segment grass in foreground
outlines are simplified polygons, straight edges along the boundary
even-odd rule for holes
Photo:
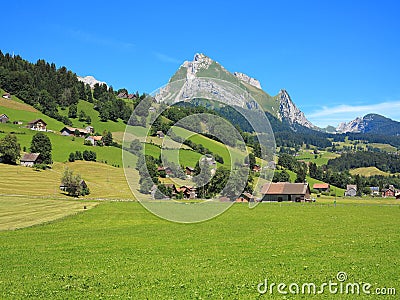
[[[339,270],[348,273],[348,282],[369,282],[375,287],[381,286],[400,288],[398,273],[400,244],[400,211],[399,207],[345,205],[336,207],[317,204],[261,204],[251,211],[246,205],[236,204],[221,216],[208,222],[186,225],[171,223],[160,219],[148,213],[136,202],[113,202],[101,204],[83,214],[74,215],[52,223],[16,231],[0,232],[0,297],[5,299],[14,298],[79,299],[117,298],[136,299],[258,299],[257,284],[267,279],[271,282],[297,283],[312,282],[319,284],[334,279]],[[324,298],[355,299],[354,295],[337,295],[323,294]],[[361,299],[374,297],[356,296]]]
[[[89,209],[94,207],[98,204],[94,202],[67,200],[56,200],[47,198],[35,197],[6,197],[2,196],[0,199],[0,231],[5,230],[10,230],[27,227],[56,220],[72,214],[85,211],[85,209]]]

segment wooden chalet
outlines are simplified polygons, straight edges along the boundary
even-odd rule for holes
[[[196,192],[196,188],[191,186],[187,186],[175,187],[174,185],[174,193],[177,194],[182,193],[184,199],[195,199],[197,196]]]
[[[255,200],[255,198],[252,194],[247,192],[243,192],[239,198],[235,200],[237,201],[235,202],[254,202]]]
[[[187,166],[185,169],[185,174],[189,176],[193,176],[194,172],[194,168]]]
[[[384,189],[382,189],[382,197],[395,197],[396,193],[396,191],[393,185],[389,185],[389,187]]]
[[[94,127],[89,125],[90,126],[85,127],[85,129],[88,133],[93,134],[94,132]]]
[[[286,201],[299,202],[306,201],[310,201],[310,194],[311,196],[310,189],[308,183],[296,183],[280,182],[275,183],[267,183],[262,186],[261,193],[263,195],[261,201],[275,201],[279,202]]]
[[[40,119],[36,119],[28,123],[28,128],[32,130],[41,131],[47,131],[47,124],[44,120]]]
[[[9,117],[5,114],[1,114],[0,117],[0,123],[7,123],[9,121]]]
[[[90,133],[88,130],[84,129],[71,127],[66,126],[62,128],[64,129],[60,129],[61,135],[66,136],[78,136],[74,134],[77,132],[79,132],[79,137],[82,136],[84,136]]]
[[[161,174],[165,172],[166,177],[170,177],[168,176],[172,175],[172,169],[170,167],[166,167],[161,166],[157,167],[157,171]]]
[[[126,92],[122,92],[118,94],[117,97],[117,98],[126,99],[128,98],[128,94]]]
[[[103,137],[101,136],[89,136],[84,140],[90,142],[93,146],[102,145],[103,145]]]

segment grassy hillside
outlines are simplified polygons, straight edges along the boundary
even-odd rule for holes
[[[101,122],[99,118],[99,113],[94,108],[94,104],[86,101],[80,100],[77,106],[78,112],[82,110],[91,118],[91,123],[90,125],[94,127],[95,131],[101,133],[106,130],[113,132],[124,132],[126,124],[121,120],[119,118],[118,122],[110,121],[105,122]],[[71,118],[74,127],[84,128],[88,125],[86,122],[82,122],[77,118],[73,119]],[[68,109],[64,110],[59,109],[59,114],[67,116],[68,114]]]
[[[232,154],[232,158],[233,162],[238,161],[242,163],[244,161],[245,153],[236,148],[229,147],[217,141],[211,139],[202,135],[194,133],[183,128],[178,127],[174,126],[173,130],[177,135],[182,137],[188,139],[197,144],[202,144],[206,148],[207,148],[214,153],[218,154],[222,157],[224,161],[224,165],[230,169],[231,163],[231,158],[230,153]]]
[[[278,116],[279,108],[280,103],[276,96],[274,97],[271,96],[262,90],[259,89],[251,85],[246,83],[242,83],[250,93],[253,98],[260,104],[263,110],[266,111],[270,112],[273,116]]]
[[[85,146],[83,138],[63,136],[58,133],[46,132],[44,133],[50,138],[53,148],[52,153],[54,162],[63,162],[67,161],[70,152],[89,150],[95,151],[97,154],[97,160],[112,165],[122,166],[122,151],[120,148],[112,147],[99,147]],[[4,133],[0,133],[0,137],[2,137],[9,132],[17,132],[17,138],[22,148],[25,147],[28,151],[30,146],[32,136],[38,132],[23,128],[19,125],[9,124],[0,124],[0,129]],[[131,155],[129,152],[127,155]]]
[[[181,150],[175,149],[167,149],[163,150],[163,155],[165,155],[168,160],[168,161],[178,163],[176,158],[179,158],[179,165],[189,166],[194,167],[201,157],[202,155],[201,154],[191,150],[179,149]],[[145,144],[145,150],[146,154],[153,156],[154,158],[158,158],[160,155],[161,151],[160,147],[157,146],[152,144]]]
[[[350,170],[350,174],[355,175],[360,175],[368,177],[376,175],[389,176],[389,173],[382,171],[375,167],[365,167],[361,168],[358,168]]]
[[[24,125],[19,125],[15,128],[23,127],[21,126],[26,126],[28,122],[41,118],[48,124],[47,126],[49,130],[58,131],[62,129],[65,125],[58,121],[49,117],[38,111],[31,106],[24,103],[13,95],[11,100],[3,99],[5,98],[0,98],[0,114],[6,114],[10,118],[10,122],[17,121],[22,121]]]
[[[40,118],[44,120],[47,124],[47,129],[54,132],[45,132],[49,137],[52,143],[53,149],[53,160],[57,162],[63,162],[67,161],[70,152],[89,150],[96,151],[98,161],[106,162],[111,165],[117,165],[122,166],[122,162],[121,149],[113,147],[92,147],[83,145],[85,139],[61,136],[59,131],[66,125],[45,115],[13,96],[13,100],[7,100],[0,97],[0,114],[4,113],[10,118],[10,122],[17,121],[22,121],[23,125],[17,125],[10,123],[4,124],[0,124],[0,138],[9,132],[16,133],[18,141],[23,149],[24,146],[29,151],[32,136],[38,132],[26,128],[27,122]],[[93,104],[85,101],[80,101],[79,105],[86,108],[86,112],[94,117],[92,118],[95,130],[101,132],[106,129],[110,130],[125,131],[125,125],[122,121],[116,122],[109,121],[101,123],[96,115],[97,111],[93,110]],[[73,119],[75,126],[83,128],[86,124],[77,122],[77,119]],[[67,115],[67,110],[63,112]],[[128,153],[127,156],[132,155]]]

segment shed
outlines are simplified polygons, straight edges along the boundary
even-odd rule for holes
[[[330,190],[330,185],[326,183],[316,183],[313,185],[313,189],[318,191],[319,192],[329,192]]]
[[[23,155],[23,156],[20,160],[20,164],[23,166],[32,167],[36,164],[40,164],[42,161],[40,154],[41,153],[27,153]]]

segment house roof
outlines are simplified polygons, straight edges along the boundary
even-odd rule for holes
[[[44,120],[40,119],[36,119],[36,120],[31,121],[27,124],[35,124],[39,122],[41,122],[45,125],[47,125],[47,124]]]
[[[346,191],[347,190],[348,190],[352,189],[357,190],[357,185],[347,185]]]
[[[7,118],[8,120],[8,116],[6,114],[2,114],[1,113],[0,118]]]
[[[327,189],[331,186],[329,184],[325,183],[315,183],[313,186],[314,189]]]
[[[230,198],[229,198],[225,196],[222,196],[218,199],[222,202],[230,202]]]
[[[27,153],[25,154],[24,154],[22,158],[19,160],[22,162],[36,162],[36,161],[40,155],[40,153]]]
[[[295,194],[306,194],[307,190],[309,187],[307,183],[294,183],[282,182],[279,182],[275,183],[267,183],[262,186],[261,193],[264,194],[284,194],[288,195]]]
[[[192,167],[187,166],[186,169],[191,170],[189,171],[194,171],[194,168]]]
[[[129,96],[124,92],[122,92],[118,94],[117,97],[120,98],[126,98]]]
[[[85,134],[89,133],[89,131],[85,129],[76,128],[72,127],[65,126],[61,131],[64,131],[62,130],[66,129],[71,132],[75,132],[75,130],[77,130],[81,133],[85,133]]]
[[[248,202],[248,200],[242,197],[240,197],[236,199],[235,202]]]
[[[251,199],[255,197],[251,194],[247,192],[244,192],[243,195],[248,198]]]
[[[373,191],[379,191],[379,187],[370,187],[370,190]]]
[[[101,141],[103,137],[101,136],[89,136],[86,138],[87,139],[85,140],[92,139],[96,141]]]

